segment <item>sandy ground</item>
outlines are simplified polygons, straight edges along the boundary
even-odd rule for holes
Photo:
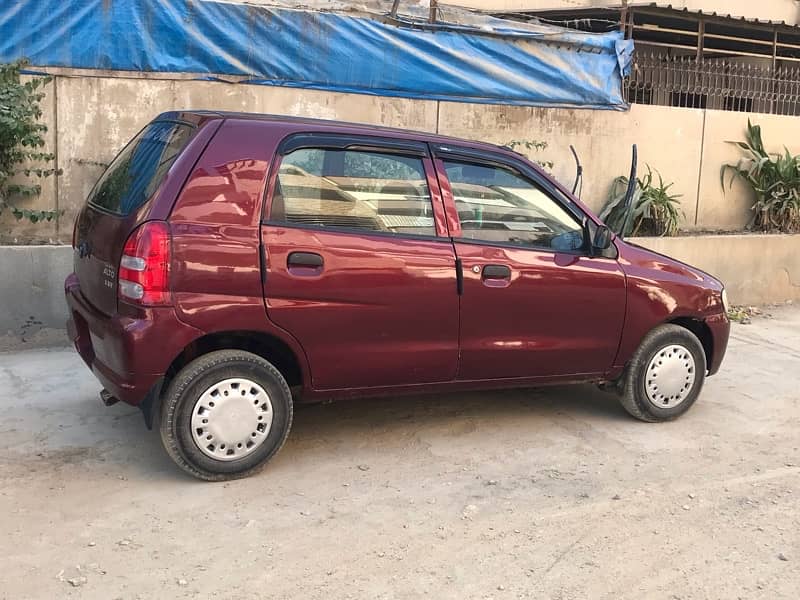
[[[612,397],[589,386],[358,401],[298,408],[290,440],[268,469],[251,479],[223,484],[202,483],[184,476],[167,458],[155,433],[147,431],[137,410],[121,405],[105,409],[98,400],[99,386],[74,353],[66,349],[0,353],[0,555],[0,598],[226,598],[235,599],[290,598],[798,598],[800,587],[800,309],[783,309],[750,325],[735,325],[727,360],[689,414],[673,424],[651,425],[631,420]]]

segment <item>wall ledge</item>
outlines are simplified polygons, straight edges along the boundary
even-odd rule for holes
[[[716,235],[710,234],[669,237],[643,237],[627,238],[630,242],[671,257],[701,269],[720,279],[725,284],[731,303],[752,305],[775,303],[800,300],[800,234],[780,234],[745,233]]]

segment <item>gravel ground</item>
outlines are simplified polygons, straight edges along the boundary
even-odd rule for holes
[[[695,408],[677,422],[652,426],[630,419],[613,397],[588,386],[355,401],[297,408],[294,427],[286,446],[265,471],[247,480],[218,484],[201,483],[184,476],[167,458],[155,433],[146,431],[139,411],[120,404],[106,409],[98,401],[99,386],[72,350],[56,349],[0,354],[0,493],[0,598],[144,598],[455,598],[798,598],[800,583],[800,310],[786,307],[746,325],[735,324],[724,369],[709,381]]]

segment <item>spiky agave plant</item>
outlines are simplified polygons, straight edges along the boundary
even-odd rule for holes
[[[721,184],[725,190],[725,174],[731,172],[728,188],[738,176],[742,179],[755,191],[756,199],[752,207],[753,216],[747,227],[767,231],[796,232],[800,231],[800,155],[794,157],[785,146],[783,153],[770,153],[765,150],[760,125],[754,125],[748,120],[745,142],[732,142],[744,151],[745,155],[736,164],[724,164],[721,169]]]
[[[683,212],[680,208],[680,194],[668,193],[673,183],[665,183],[659,172],[646,164],[646,173],[637,178],[631,215],[624,235],[633,235],[642,234],[662,236],[672,236],[678,233]],[[621,212],[622,202],[628,186],[628,176],[619,176],[613,181],[607,202],[599,216],[617,232],[625,216]]]

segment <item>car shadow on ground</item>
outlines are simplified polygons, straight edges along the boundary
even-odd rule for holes
[[[518,389],[353,399],[326,403],[296,405],[293,436],[301,439],[305,433],[312,432],[316,435],[327,430],[370,428],[379,428],[388,433],[406,427],[409,422],[422,423],[445,423],[449,419],[468,417],[489,423],[507,420],[536,420],[556,418],[559,414],[574,419],[616,420],[627,416],[615,396],[590,385],[573,385]]]
[[[479,423],[481,427],[501,431],[508,427],[537,430],[560,425],[573,427],[577,421],[590,427],[616,423],[629,419],[615,396],[590,385],[570,385],[538,388],[352,399],[326,403],[296,405],[293,426],[286,446],[273,462],[277,467],[294,468],[309,461],[316,462],[329,455],[334,448],[349,447],[370,440],[377,444],[405,438],[422,429],[433,438],[451,438],[458,433],[465,422]],[[104,408],[96,398],[87,398],[76,407],[76,421],[70,426],[69,439],[73,443],[47,453],[42,458],[72,464],[90,460],[124,478],[165,479],[179,481],[187,478],[170,461],[162,447],[158,431],[147,431],[139,409],[122,404]],[[492,444],[492,436],[487,436],[481,443]]]

